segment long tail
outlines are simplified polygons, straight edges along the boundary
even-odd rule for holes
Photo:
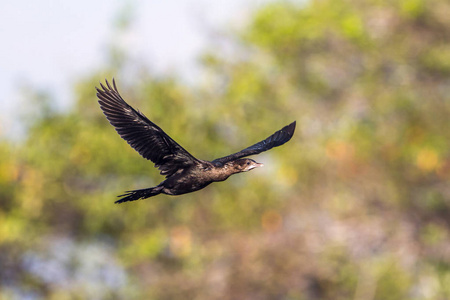
[[[158,186],[150,188],[136,190],[128,191],[124,194],[117,196],[120,197],[124,197],[114,202],[117,203],[121,203],[129,201],[134,201],[136,200],[148,198],[159,194],[162,192],[162,186]]]

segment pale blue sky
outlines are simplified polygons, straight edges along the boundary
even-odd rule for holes
[[[208,30],[212,28],[226,28],[244,23],[250,11],[269,0],[191,0],[109,1],[105,0],[89,1],[85,0],[75,1],[39,0],[0,1],[0,40],[2,41],[0,49],[0,135],[14,136],[18,111],[23,104],[18,86],[25,84],[30,86],[50,90],[56,97],[61,108],[71,103],[71,83],[80,76],[103,65],[105,61],[105,51],[113,33],[113,23],[120,9],[129,4],[135,8],[135,20],[127,40],[132,54],[157,71],[176,70],[186,75],[194,66],[195,59],[208,44]]]

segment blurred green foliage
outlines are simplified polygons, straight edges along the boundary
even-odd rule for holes
[[[59,113],[44,106],[33,117],[26,139],[17,145],[7,140],[0,140],[0,299],[407,299],[450,299],[450,293],[450,36],[450,3],[443,0],[362,0],[322,0],[302,2],[284,1],[267,4],[256,11],[244,29],[226,38],[229,47],[208,50],[202,58],[203,74],[194,86],[186,86],[176,76],[156,77],[141,69],[130,81],[126,80],[127,55],[111,56],[114,69],[93,73],[75,84],[76,103],[71,111]],[[94,87],[105,77],[115,77],[124,99],[143,112],[196,157],[212,159],[234,152],[262,139],[293,120],[298,122],[296,135],[287,145],[257,156],[256,160],[265,163],[265,168],[236,176],[195,193],[177,197],[161,196],[128,204],[114,205],[115,196],[126,190],[156,185],[162,178],[149,162],[144,160],[119,137],[103,116],[98,106]]]

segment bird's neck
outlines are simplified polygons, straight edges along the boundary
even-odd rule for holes
[[[227,179],[230,176],[236,173],[238,173],[233,167],[228,165],[223,165],[225,166],[215,167],[210,170],[214,181],[223,181]]]

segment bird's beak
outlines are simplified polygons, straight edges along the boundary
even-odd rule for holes
[[[252,165],[250,169],[249,170],[260,167],[263,167],[265,165],[262,163],[257,163],[253,165]]]

